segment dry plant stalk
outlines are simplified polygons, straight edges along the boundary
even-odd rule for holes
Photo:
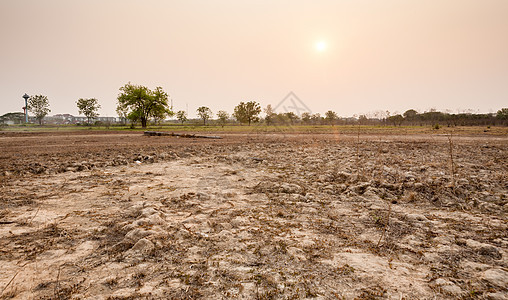
[[[388,228],[391,212],[391,202],[389,202],[388,212],[384,228],[382,234],[379,239],[377,244],[376,247],[379,247],[381,241],[385,235],[385,234],[387,230],[387,226]]]
[[[448,135],[449,146],[450,164],[450,169],[452,181],[452,188],[456,187],[455,186],[455,171],[453,153],[453,146],[452,133],[450,133],[449,137]]]
[[[0,294],[0,296],[3,295],[3,294],[7,289],[11,283],[12,283],[15,278],[28,263],[29,265],[29,262],[26,263],[20,267],[20,268],[13,276],[9,281],[7,284],[2,290]]]
[[[61,265],[58,269],[58,271],[55,285],[54,292],[55,296],[59,299],[61,299],[60,294],[60,290],[59,292],[60,288],[59,279],[61,269]]]
[[[41,207],[40,205],[39,205],[36,212],[30,220],[28,224],[29,226],[33,223],[32,222],[37,215]]]
[[[357,158],[356,162],[357,168],[357,176],[361,175],[360,174],[360,124],[358,121],[357,134],[357,138],[356,153]]]

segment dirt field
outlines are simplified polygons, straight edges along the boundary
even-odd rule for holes
[[[256,134],[242,133],[225,135],[223,140],[188,139],[171,137],[145,137],[140,133],[84,132],[68,133],[0,133],[0,285],[1,299],[294,299],[308,298],[329,299],[457,299],[508,299],[508,136],[462,136],[426,135]]]

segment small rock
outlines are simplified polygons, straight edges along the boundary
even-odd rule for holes
[[[280,192],[282,193],[293,194],[301,193],[302,189],[299,185],[288,183],[284,183],[280,185],[279,193]]]
[[[130,250],[138,252],[147,253],[154,249],[154,244],[150,241],[147,239],[143,238],[139,240],[138,241]]]
[[[461,295],[463,292],[461,288],[456,285],[452,284],[454,285],[447,285],[441,286],[441,289],[445,292],[452,295]]]
[[[419,222],[428,221],[428,220],[424,215],[418,214],[410,214],[406,215],[406,217],[409,221],[415,222]]]
[[[196,194],[199,200],[210,200],[211,198],[211,196],[207,194],[202,192],[199,192]]]
[[[230,224],[234,227],[249,225],[251,223],[248,217],[242,216],[238,216],[236,217],[230,221]]]
[[[151,235],[155,233],[154,231],[148,230],[149,231],[139,228],[137,228],[130,231],[125,235],[125,239],[129,241],[134,243],[147,236]]]
[[[500,292],[496,292],[494,293],[490,293],[486,294],[486,299],[493,300],[506,300],[508,299],[508,295],[505,293]]]
[[[226,240],[232,237],[234,235],[230,232],[232,231],[227,230],[223,230],[217,234],[217,238],[218,237],[222,239],[226,239]]]
[[[362,183],[355,186],[349,188],[357,194],[363,194],[370,185],[370,183],[366,182],[364,183]]]
[[[481,278],[486,281],[493,285],[503,288],[506,288],[508,285],[508,272],[505,271],[500,269],[490,269],[482,273]]]
[[[152,225],[164,225],[166,222],[158,215],[160,214],[154,214],[149,217],[149,223]]]
[[[457,296],[462,294],[463,292],[461,288],[450,281],[442,278],[439,278],[435,280],[434,284],[437,286],[445,293]]]
[[[145,217],[147,217],[157,213],[157,211],[155,209],[151,207],[148,207],[143,209],[141,215]]]
[[[471,239],[466,239],[465,242],[466,246],[476,251],[479,255],[486,256],[490,257],[494,259],[501,259],[502,255],[499,250],[495,247],[489,244],[479,242]]]
[[[309,202],[314,200],[315,198],[315,194],[311,193],[307,193],[305,196],[306,200],[306,202]]]
[[[300,202],[308,202],[306,197],[301,195],[302,194],[292,194],[290,195],[293,201]]]
[[[298,248],[294,247],[288,247],[287,250],[288,254],[293,257],[293,259],[297,260],[298,261],[304,261],[307,259],[304,251]]]
[[[415,175],[410,172],[405,172],[407,173],[404,173],[405,180],[412,181],[414,181],[416,179]]]

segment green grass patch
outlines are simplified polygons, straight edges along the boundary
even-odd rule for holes
[[[122,131],[127,132],[158,131],[163,131],[179,133],[260,133],[273,134],[282,133],[287,134],[291,133],[330,134],[364,134],[409,135],[418,134],[427,134],[431,135],[440,134],[469,135],[495,135],[504,136],[508,135],[508,127],[500,127],[492,126],[489,128],[482,126],[464,126],[448,127],[444,126],[436,129],[432,126],[391,126],[353,125],[295,125],[291,126],[285,125],[276,125],[252,124],[251,126],[243,125],[227,125],[223,127],[218,125],[178,124],[172,124],[152,125],[145,128],[138,127],[132,128],[128,125],[92,126],[62,125],[45,125],[41,126],[34,124],[29,124],[25,125],[13,125],[0,127],[0,131],[9,132],[42,132],[75,131]]]

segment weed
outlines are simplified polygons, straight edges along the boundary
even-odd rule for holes
[[[391,211],[391,202],[389,202],[388,205],[388,211],[386,219],[384,228],[382,234],[379,239],[377,243],[376,247],[379,247],[381,241],[385,235],[386,232],[389,224]]]
[[[448,142],[449,148],[448,146],[450,161],[450,171],[452,180],[451,185],[454,190],[455,186],[455,166],[454,161],[453,146],[452,133],[450,133],[450,134],[448,137]]]

